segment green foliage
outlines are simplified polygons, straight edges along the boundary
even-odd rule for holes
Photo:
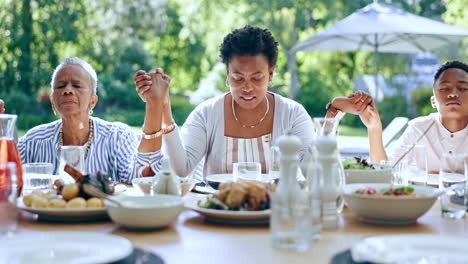
[[[402,116],[408,116],[407,109],[406,97],[402,95],[398,95],[396,96],[387,96],[377,105],[378,109],[382,122],[383,127],[386,127],[395,117]]]
[[[189,98],[179,95],[175,95],[171,96],[171,106],[173,110],[172,112],[174,120],[178,125],[182,125],[185,121],[188,116],[195,107],[194,105],[190,104],[189,99]]]
[[[292,74],[294,67],[299,74],[299,102],[303,104],[311,116],[323,116],[325,112],[324,105],[336,96],[345,96],[354,90],[352,77],[363,74],[374,74],[374,58],[371,52],[301,52],[292,57],[287,53],[294,45],[342,19],[371,2],[367,0],[346,1],[342,0],[259,0],[251,1],[227,0],[223,1],[201,0],[194,1],[182,0],[104,0],[100,1],[84,0],[61,1],[57,0],[0,0],[0,85],[0,97],[5,100],[7,111],[20,114],[18,126],[26,130],[36,124],[54,119],[47,97],[51,75],[57,64],[66,57],[78,56],[90,62],[96,69],[99,81],[98,88],[99,101],[94,114],[110,120],[118,120],[132,125],[141,126],[144,115],[144,104],[135,91],[133,76],[140,69],[148,71],[161,66],[171,77],[171,94],[180,94],[195,90],[202,79],[207,77],[219,61],[219,46],[225,35],[234,29],[249,24],[270,28],[280,45],[280,52],[272,90],[286,96],[291,95],[290,81],[296,76]],[[417,1],[391,0],[392,5],[414,13],[467,28],[465,0],[423,0]],[[411,55],[380,54],[380,72],[388,77],[405,72]],[[405,100],[387,97],[378,107],[385,121],[397,115],[407,115]],[[178,124],[182,124],[193,107],[184,96],[173,96],[172,101],[173,114]],[[451,49],[442,53],[444,58],[466,58],[468,50],[460,45],[461,55]],[[430,110],[423,107],[423,95],[415,94],[416,113],[423,114]],[[342,123],[361,126],[358,116],[347,115]]]
[[[424,116],[437,111],[434,107],[433,109],[430,99],[433,94],[433,89],[431,88],[419,88],[415,90],[414,90],[411,97],[411,104],[413,108],[413,110],[417,116]]]

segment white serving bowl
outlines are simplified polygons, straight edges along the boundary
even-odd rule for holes
[[[154,179],[157,183],[157,176],[153,176],[155,177],[148,177],[136,178],[132,180],[132,183],[133,187],[138,189],[143,192],[143,193],[148,194],[150,193],[153,180]],[[193,179],[182,179],[181,182],[181,196],[185,195],[192,190],[195,185],[197,181]]]
[[[378,191],[387,188],[398,188],[389,184],[362,183],[360,184],[347,184],[344,189],[343,196],[346,204],[353,212],[359,216],[366,222],[377,224],[395,225],[406,224],[414,224],[418,218],[428,211],[433,205],[440,193],[438,189],[426,186],[410,185],[414,190],[415,196],[381,196],[361,194],[355,194],[355,190],[371,187]]]
[[[133,196],[121,195],[115,196],[112,198],[120,202],[125,206],[121,207],[106,200],[105,202],[108,213],[111,219],[116,223],[125,227],[141,229],[157,228],[161,228],[169,225],[175,221],[180,213],[183,209],[184,205],[182,198],[178,196],[157,194],[152,196]]]
[[[374,169],[345,169],[346,184],[359,183],[392,183],[393,176],[391,167],[383,167],[379,166]]]
[[[212,187],[217,190],[218,189],[220,184],[225,182],[229,182],[233,181],[233,175],[231,174],[213,174],[211,175],[207,175],[206,178],[207,183]],[[267,182],[272,181],[277,182],[278,180],[278,175],[262,174],[261,175],[262,180]]]

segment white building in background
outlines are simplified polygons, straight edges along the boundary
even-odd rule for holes
[[[419,53],[414,55],[411,64],[411,73],[396,75],[390,78],[386,78],[380,75],[377,76],[378,82],[378,90],[375,86],[375,75],[363,75],[352,78],[355,86],[355,90],[363,90],[367,92],[376,99],[377,103],[380,101],[386,96],[404,95],[407,99],[408,104],[411,100],[411,95],[414,90],[418,88],[428,87],[432,87],[433,83],[433,76],[440,64],[439,60],[431,53],[425,52],[427,53]]]

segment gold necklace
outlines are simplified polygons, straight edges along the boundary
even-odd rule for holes
[[[241,124],[243,128],[254,128],[260,124],[265,118],[269,111],[269,101],[267,95],[265,95],[266,105],[266,110],[265,112],[258,122],[253,125],[248,125],[242,124],[242,123],[238,118],[235,112],[234,105],[234,100],[231,93],[232,111],[233,115],[236,121],[240,123]]]
[[[90,132],[89,134],[87,144],[86,142],[85,157],[83,158],[87,159],[88,153],[92,142],[92,138],[94,129],[93,123],[90,117],[89,122]],[[60,146],[63,146],[63,124],[59,132],[59,142]]]

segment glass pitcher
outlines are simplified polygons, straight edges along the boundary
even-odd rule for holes
[[[321,167],[323,182],[321,197],[323,205],[323,225],[326,229],[326,223],[325,218],[329,215],[331,223],[335,221],[336,215],[342,212],[344,205],[344,201],[341,195],[345,182],[345,176],[337,146],[337,129],[339,120],[331,118],[314,118],[314,121],[317,127],[317,131],[315,140],[315,144],[317,151],[317,164]],[[335,209],[335,213],[331,212]]]
[[[0,114],[0,165],[5,165],[9,162],[14,162],[16,165],[17,178],[18,190],[18,195],[20,194],[22,189],[23,183],[23,175],[21,159],[14,138],[16,127],[16,123],[17,115],[5,114]],[[2,181],[4,175],[0,175],[0,188],[5,188],[6,182]]]

